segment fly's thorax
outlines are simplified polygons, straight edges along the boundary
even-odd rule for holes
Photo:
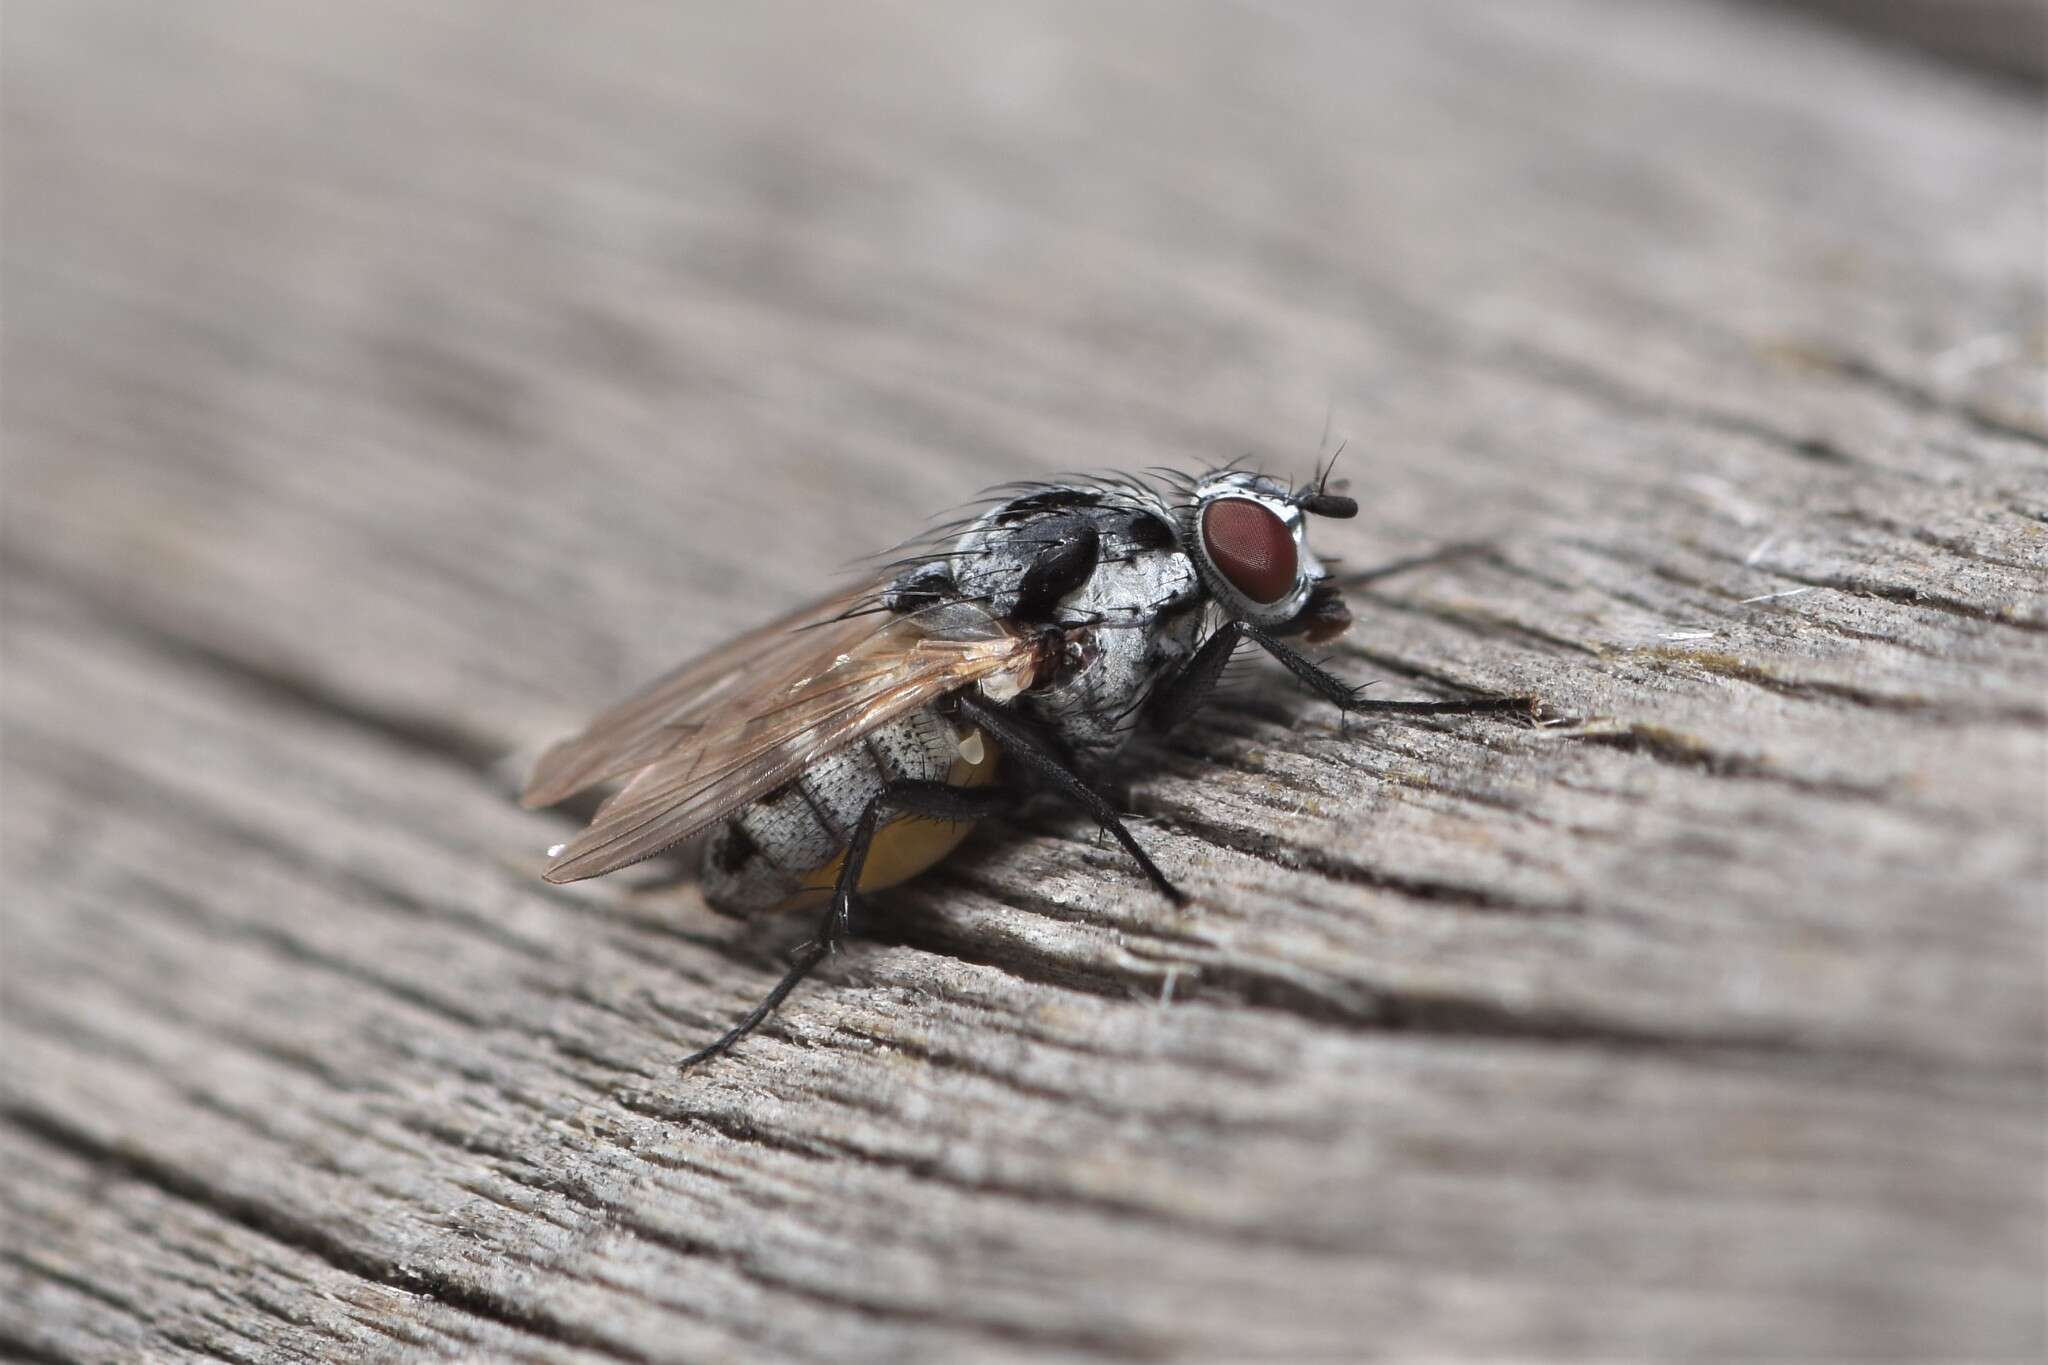
[[[1177,552],[1180,548],[1174,510],[1154,494],[1138,488],[1079,485],[1040,486],[989,509],[942,549],[907,562],[882,594],[882,604],[895,611],[920,610],[949,600],[978,603],[997,618],[1038,624],[1053,623],[1101,575],[1157,551]],[[1185,586],[1199,586],[1190,564]]]
[[[971,605],[1013,629],[1062,631],[1059,648],[1042,652],[1030,667],[980,681],[979,689],[992,700],[1016,702],[1055,730],[1084,762],[1100,762],[1122,748],[1152,690],[1193,654],[1206,630],[1235,617],[1281,632],[1328,638],[1348,621],[1305,537],[1305,510],[1346,503],[1315,490],[1296,491],[1256,473],[1227,468],[1181,484],[1170,495],[1133,480],[1031,486],[980,516],[944,549],[909,564],[883,594],[884,606],[923,614]]]
[[[1050,682],[1024,694],[1018,702],[1036,719],[1056,731],[1085,767],[1097,767],[1121,751],[1139,724],[1145,704],[1159,683],[1178,669],[1199,645],[1208,608],[1200,601],[1178,605],[1139,624],[1102,624],[1078,629],[1070,634],[1067,661]]]
[[[1158,680],[1193,652],[1207,598],[1201,576],[1180,543],[1172,510],[1157,498],[1130,488],[1079,486],[1037,489],[992,509],[957,538],[948,553],[911,566],[892,587],[896,609],[939,610],[949,597],[973,601],[1018,629],[1045,631],[1052,641],[1035,661],[1026,687],[1010,674],[985,680],[978,687],[990,700],[1015,702],[1057,731],[1078,757],[1093,764],[1123,746],[1145,697]]]
[[[1197,571],[1176,540],[1158,532],[1165,523],[1147,516],[1120,519],[1106,536],[1100,562],[1085,582],[1061,601],[1053,616],[1069,633],[1067,650],[1050,680],[1026,696],[1025,702],[1040,719],[1055,728],[1084,763],[1099,764],[1120,750],[1134,729],[1144,702],[1160,679],[1172,673],[1197,647],[1207,602]]]

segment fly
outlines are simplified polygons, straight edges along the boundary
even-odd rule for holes
[[[1434,715],[1531,711],[1528,698],[1427,702],[1371,701],[1293,647],[1336,638],[1351,622],[1334,577],[1308,546],[1307,519],[1355,517],[1357,502],[1330,490],[1326,470],[1303,488],[1230,466],[1197,477],[1173,471],[1005,486],[984,513],[942,530],[862,586],[795,611],[663,676],[542,755],[522,797],[528,807],[548,806],[589,788],[620,782],[578,836],[549,850],[546,880],[566,883],[615,871],[706,831],[702,885],[713,907],[739,915],[822,904],[820,927],[759,1005],[684,1066],[722,1054],[754,1030],[850,932],[862,897],[914,877],[950,853],[978,821],[1012,812],[1028,787],[1052,791],[1097,819],[1163,896],[1187,901],[1131,834],[1095,780],[1142,721],[1164,731],[1188,719],[1211,693],[1230,657],[1246,640],[1268,652],[1314,691],[1346,712]]]

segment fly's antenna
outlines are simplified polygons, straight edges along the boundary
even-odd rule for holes
[[[1357,516],[1358,508],[1356,500],[1330,491],[1330,478],[1337,460],[1349,443],[1343,441],[1325,464],[1318,470],[1313,483],[1296,492],[1294,502],[1308,513],[1335,519],[1348,519]]]

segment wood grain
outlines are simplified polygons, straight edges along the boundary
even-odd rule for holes
[[[12,6],[6,57],[4,1060],[0,1106],[0,1348],[37,1360],[2038,1359],[2048,1348],[2042,1296],[2048,845],[2048,514],[2041,93],[1763,7],[1690,3],[616,7],[81,3]],[[1305,472],[1327,425],[1366,514],[1317,541],[1360,567],[1466,541],[1479,549],[1372,585],[1334,664],[1394,696],[1535,692],[1558,723],[1348,724],[1250,660],[1206,724],[1134,754],[1127,803],[1194,911],[1165,906],[1087,826],[1053,809],[976,837],[732,1058],[684,1077],[672,1065],[760,995],[802,924],[725,921],[662,868],[556,889],[536,874],[569,823],[511,799],[536,749],[645,676],[830,584],[841,567],[994,481],[1080,466],[1202,465],[1248,452]]]

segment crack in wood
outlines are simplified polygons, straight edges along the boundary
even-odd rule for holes
[[[1269,832],[1244,830],[1201,815],[1193,805],[1160,805],[1165,814],[1157,818],[1179,832],[1293,872],[1307,872],[1337,883],[1393,892],[1419,904],[1448,905],[1481,912],[1540,918],[1584,913],[1576,907],[1543,904],[1513,899],[1482,887],[1438,879],[1400,876],[1353,861],[1332,857],[1314,845],[1285,839]]]
[[[1197,1217],[1154,1203],[1077,1190],[1061,1185],[1001,1180],[990,1176],[967,1177],[948,1167],[942,1158],[906,1155],[840,1139],[818,1136],[806,1142],[770,1133],[742,1118],[685,1108],[678,1101],[673,1110],[675,1119],[717,1131],[735,1140],[825,1165],[844,1159],[969,1195],[985,1195],[1036,1208],[1055,1208],[1126,1223],[1136,1221],[1233,1247],[1252,1246],[1313,1255],[1329,1255],[1344,1249],[1340,1239],[1303,1236],[1289,1231]],[[859,1104],[862,1098],[827,1086],[813,1090],[815,1100]],[[639,1110],[659,1117],[663,1107],[643,1103]],[[904,1046],[896,1040],[878,1040],[893,1048]]]
[[[0,566],[65,599],[72,609],[148,651],[212,674],[237,691],[282,707],[382,738],[410,752],[438,759],[487,778],[500,765],[511,746],[497,738],[472,731],[447,718],[397,710],[357,695],[286,658],[259,659],[220,642],[185,631],[145,615],[24,550],[16,536],[0,541]]]
[[[1561,543],[1620,565],[1645,572],[1675,586],[1717,599],[1711,604],[1701,603],[1695,610],[1736,626],[1755,618],[1735,608],[1761,609],[1773,594],[1736,596],[1738,590],[1676,569],[1660,561],[1633,553],[1627,548],[1578,537],[1566,537]],[[1863,630],[1809,611],[1796,615],[1799,630],[1817,630],[1846,639],[1882,646],[1925,658],[1943,658],[1942,651],[1909,638],[1872,630]],[[1699,552],[1732,563],[1724,550],[1702,547]],[[1775,603],[1769,608],[1773,615],[1796,610],[1786,603]],[[1631,597],[1630,604],[1646,608],[1653,604]],[[1743,568],[1754,573],[1755,569],[1744,560]],[[1668,606],[1657,610],[1668,615]]]
[[[894,1033],[884,1033],[841,1021],[823,1039],[825,1046],[851,1051],[843,1040],[854,1038],[926,1063],[934,1069],[984,1081],[1013,1094],[1064,1109],[1078,1110],[1116,1124],[1135,1123],[1160,1133],[1182,1133],[1198,1129],[1223,1139],[1277,1136],[1305,1142],[1328,1141],[1333,1135],[1328,1124],[1292,1124],[1268,1115],[1230,1116],[1187,1105],[1143,1109],[1108,1103],[1102,1092],[1083,1086],[1059,1087],[1032,1082],[1014,1074],[977,1063],[973,1055],[950,1051]],[[1268,1073],[1259,1079],[1269,1085],[1278,1078]]]
[[[1625,413],[1677,421],[1709,431],[1749,438],[1813,464],[1840,469],[1882,469],[1822,436],[1791,434],[1744,415],[1677,401],[1631,388],[1625,382],[1580,361],[1538,349],[1526,341],[1518,340],[1495,347],[1488,355],[1505,368],[1554,386],[1575,397],[1591,398]]]
[[[105,1284],[73,1271],[62,1262],[14,1247],[0,1246],[0,1260],[14,1265],[25,1273],[47,1279],[139,1322],[147,1320],[147,1309],[122,1296]]]
[[[24,1362],[28,1365],[77,1365],[80,1359],[77,1355],[59,1351],[15,1331],[4,1323],[0,1323],[0,1354],[9,1360]]]
[[[1702,1035],[1668,1033],[1556,1011],[1516,1011],[1476,998],[1410,993],[1381,986],[1331,981],[1312,986],[1291,976],[1254,967],[1219,950],[1211,954],[1150,953],[1129,946],[1125,950],[1168,967],[1190,968],[1181,997],[1271,1009],[1314,1023],[1337,1025],[1349,1031],[1390,1031],[1625,1048],[1781,1052],[1793,1047],[1785,1036],[1765,1030]],[[1084,975],[1065,962],[1050,964],[1026,954],[967,941],[964,935],[917,930],[890,940],[937,951],[967,962],[994,967],[1018,979],[1127,1000],[1131,989],[1157,983],[1106,961]],[[1359,867],[1340,877],[1417,900],[1519,915],[1553,915],[1562,911],[1505,900],[1479,888],[1396,877]],[[1205,840],[1270,861],[1258,842],[1226,827],[1185,820],[1184,827]],[[1020,913],[1036,913],[1006,898],[1004,903]],[[1569,914],[1585,915],[1584,907],[1571,907]]]
[[[1845,514],[1847,518],[1859,524],[1873,527],[1967,561],[2011,570],[2048,581],[2048,560],[2030,563],[1984,552],[1957,537],[1941,534],[1895,519],[1872,513],[1866,509],[1854,508]]]
[[[136,1149],[107,1147],[85,1130],[49,1112],[15,1103],[0,1104],[0,1120],[47,1146],[120,1173],[286,1247],[311,1255],[339,1272],[404,1293],[425,1296],[469,1316],[561,1345],[584,1349],[634,1365],[654,1365],[654,1358],[635,1348],[449,1277],[400,1266],[355,1246],[315,1224],[249,1196],[235,1194],[189,1171]]]
[[[1778,694],[1809,702],[1846,701],[1872,710],[1916,715],[1939,724],[2015,724],[2033,727],[2048,726],[2048,708],[2021,703],[1965,704],[1953,700],[1884,693],[1837,680],[1787,676],[1762,663],[1722,651],[1686,650],[1661,647],[1631,652],[1638,657],[1656,659],[1748,683]]]
[[[1464,631],[1496,642],[1503,634],[1542,647],[1547,655],[1559,653],[1598,658],[1602,651],[1595,646],[1476,606],[1459,606],[1427,599],[1395,597],[1378,593],[1363,593],[1363,598],[1392,611],[1435,619]]]
[[[1909,409],[1955,417],[1984,435],[2021,441],[2038,449],[2048,450],[2048,433],[1987,412],[1975,404],[1954,401],[1833,344],[1808,344],[1798,347],[1798,359],[1810,366],[1866,385],[1889,396]]]
[[[1887,583],[1860,576],[1806,574],[1775,564],[1755,564],[1715,548],[1703,551],[1718,559],[1748,570],[1812,587],[1832,589],[1850,596],[1939,611],[1957,617],[2035,634],[2048,632],[2048,620],[2018,617],[1907,584]],[[2026,572],[2040,572],[2030,567]]]
[[[1703,772],[1715,777],[1776,783],[1801,792],[1863,802],[1882,802],[1893,793],[1883,786],[1809,777],[1785,770],[1765,758],[1720,750],[1689,734],[1645,722],[1628,722],[1618,729],[1587,729],[1555,732],[1557,737],[1646,757],[1664,764]]]
[[[1887,601],[1906,606],[1931,609],[1962,618],[2031,633],[2048,633],[2048,621],[2014,616],[1907,584],[1886,583],[1860,577],[1805,575],[1780,567],[1772,567],[1769,573],[1811,586],[1830,588],[1850,595]]]

